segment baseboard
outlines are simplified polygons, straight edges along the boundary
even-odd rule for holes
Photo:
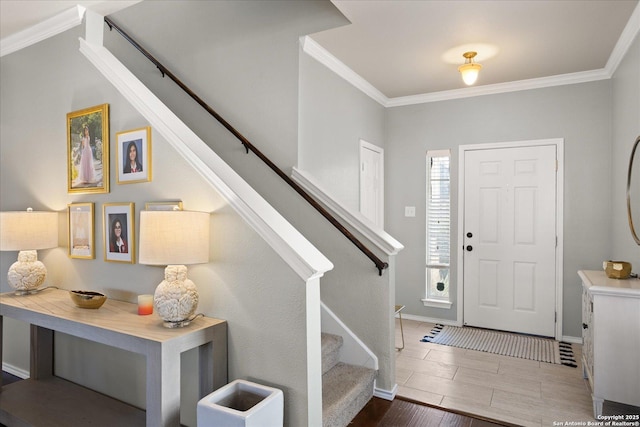
[[[564,336],[562,338],[563,343],[564,342],[573,343],[582,345],[583,344],[582,337]]]
[[[27,371],[16,367],[7,363],[2,363],[2,371],[3,371],[18,377],[22,379],[26,379],[30,377],[30,373]]]
[[[462,326],[461,324],[454,320],[441,319],[437,318],[433,318],[415,315],[410,314],[406,314],[403,312],[401,318],[411,320],[428,323],[440,324],[452,326]]]
[[[374,382],[374,394],[373,392],[374,397],[376,397],[391,401],[393,401],[397,393],[398,389],[398,385],[394,383],[394,386],[392,390],[388,390],[382,389],[376,387],[376,382]]]

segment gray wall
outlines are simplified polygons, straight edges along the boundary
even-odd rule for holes
[[[60,212],[61,248],[40,251],[40,258],[50,270],[47,282],[65,289],[87,289],[105,292],[110,297],[134,302],[137,294],[152,293],[163,277],[163,269],[135,264],[110,263],[103,261],[102,206],[110,202],[135,202],[137,222],[139,210],[149,201],[182,200],[186,209],[212,212],[211,263],[190,267],[190,276],[200,291],[199,310],[209,316],[228,320],[229,379],[243,378],[283,389],[285,394],[285,415],[288,425],[306,425],[306,328],[304,283],[256,233],[189,167],[183,162],[158,134],[153,133],[153,181],[148,183],[117,185],[114,178],[116,171],[113,160],[111,166],[111,192],[107,194],[68,194],[66,166],[66,113],[104,103],[110,103],[111,159],[115,158],[115,133],[148,125],[99,73],[77,49],[84,29],[78,27],[0,59],[0,120],[0,210],[48,209]],[[56,374],[142,407],[145,403],[144,360],[132,354],[57,334]],[[66,208],[70,202],[94,202],[96,211],[96,260],[69,259],[67,255]],[[24,370],[29,368],[28,342],[30,329],[23,323],[8,320],[4,329],[4,362]],[[195,426],[196,359],[194,352],[183,355],[183,385],[184,401],[182,423]],[[0,256],[1,290],[7,293],[6,272],[18,255],[14,252],[1,252]],[[285,311],[281,307],[297,307]]]
[[[306,425],[305,291],[300,279],[234,214],[232,210],[165,146],[161,138],[153,136],[154,182],[117,186],[112,177],[112,192],[102,195],[68,195],[66,189],[65,113],[105,102],[111,105],[111,140],[117,132],[146,125],[139,115],[123,100],[78,51],[78,40],[84,31],[77,28],[1,59],[2,115],[0,209],[47,208],[64,212],[68,202],[94,200],[99,224],[103,203],[133,201],[138,212],[146,201],[183,200],[186,208],[212,211],[212,263],[190,269],[201,294],[200,312],[229,321],[229,379],[246,378],[284,389],[286,425]],[[142,2],[113,16],[138,39],[286,172],[297,163],[299,37],[348,22],[328,1],[182,2]],[[221,156],[334,263],[335,269],[321,279],[322,299],[380,356],[379,388],[391,390],[395,383],[392,306],[394,269],[392,259],[390,268],[381,278],[373,264],[253,155],[246,155],[242,146],[198,107],[116,34],[105,32],[105,45]],[[137,265],[105,263],[100,248],[94,261],[69,259],[63,246],[40,254],[50,271],[49,282],[67,289],[76,288],[103,290],[110,296],[133,299],[138,293],[151,293],[162,277],[161,269]],[[73,355],[61,349],[56,356],[58,374],[142,406],[144,383],[140,375],[142,361],[130,354],[111,351],[103,358],[103,347],[62,336],[63,343],[74,342]],[[8,321],[5,330],[6,362],[27,370],[28,327]],[[186,356],[186,395],[194,378],[191,354]],[[188,418],[182,423],[193,426],[194,398],[190,397],[183,408]],[[83,380],[90,366],[85,360],[111,363]],[[1,253],[0,266],[5,273],[17,254]],[[120,377],[106,377],[126,366],[131,368]],[[22,168],[19,160],[27,154],[31,168]],[[66,246],[66,233],[60,239]],[[97,243],[103,242],[98,230]]]
[[[303,54],[300,61],[300,116],[298,154],[298,167],[317,179],[330,194],[354,212],[359,212],[359,143],[361,139],[384,149],[385,145],[384,134],[385,108],[357,89],[310,56]]]
[[[613,138],[612,161],[615,166],[612,170],[612,214],[611,219],[612,237],[612,247],[611,258],[618,260],[626,260],[632,262],[634,272],[640,271],[640,248],[632,238],[628,223],[626,209],[626,190],[628,163],[633,143],[640,135],[640,36],[637,36],[613,77]],[[637,209],[634,213],[634,226],[637,234],[640,229],[640,199],[636,199],[634,205]],[[640,165],[636,163],[633,176],[636,188],[640,187]],[[636,153],[636,162],[638,158],[638,153]]]
[[[120,24],[287,174],[298,164],[298,128],[315,129],[306,117],[299,120],[299,109],[311,105],[304,92],[313,84],[324,87],[325,81],[298,80],[301,65],[299,37],[345,24],[346,20],[329,1],[196,2],[143,2],[114,15],[114,20]],[[334,269],[322,277],[321,298],[379,357],[381,362],[377,386],[390,391],[395,383],[392,312],[394,268],[389,268],[381,278],[373,263],[253,154],[246,155],[241,144],[170,81],[161,78],[157,70],[126,42],[116,35],[106,34],[105,45],[213,149],[222,158],[280,212],[334,264]],[[336,126],[338,134],[378,138],[381,134],[381,112],[361,95],[354,92],[343,96],[377,114],[375,120],[365,116],[359,121],[375,128],[364,135]],[[189,23],[175,27],[161,26],[163,16],[171,16],[175,22]],[[331,75],[324,73],[331,90],[339,85]],[[350,150],[350,159],[359,154],[346,145],[344,150]],[[346,85],[340,90],[353,90]],[[347,144],[358,144],[357,139]]]
[[[554,138],[565,138],[564,234],[563,299],[564,335],[580,337],[581,308],[580,285],[576,270],[601,268],[601,261],[611,256],[610,230],[611,202],[611,110],[612,106],[611,81],[587,83],[393,108],[388,110],[386,164],[386,215],[388,232],[406,245],[397,260],[396,302],[406,305],[406,314],[454,320],[456,316],[456,297],[458,278],[456,272],[457,249],[458,145]],[[452,174],[452,289],[454,305],[450,310],[423,307],[421,300],[425,291],[425,156],[427,150],[451,148],[453,161]],[[403,206],[416,206],[416,218],[403,217]]]

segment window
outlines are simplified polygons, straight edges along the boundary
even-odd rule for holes
[[[450,182],[450,163],[451,155],[449,150],[436,150],[427,152],[427,173],[426,240],[426,297],[422,302],[427,306],[447,308],[451,307],[449,288],[450,282]]]

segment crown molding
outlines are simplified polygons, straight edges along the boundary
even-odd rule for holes
[[[533,89],[537,89],[609,79],[611,75],[607,70],[603,69],[566,74],[540,78],[523,80],[490,85],[476,86],[460,89],[422,94],[410,96],[392,98],[386,103],[385,107],[394,107],[450,100],[479,96],[521,91]]]
[[[377,102],[384,106],[390,100],[386,96],[358,74],[351,69],[308,36],[303,36],[300,40],[304,52],[328,68]]]
[[[4,56],[56,35],[76,26],[81,24],[86,8],[80,5],[76,6],[24,30],[6,37],[0,41],[0,57]]]
[[[308,36],[303,36],[301,40],[303,51],[321,63],[358,89],[385,107],[394,107],[466,98],[485,95],[489,95],[589,82],[608,79],[612,77],[640,30],[640,4],[637,5],[623,31],[606,64],[605,68],[588,71],[489,85],[479,86],[393,98],[388,98],[363,78],[352,70]]]
[[[635,38],[640,32],[640,2],[636,7],[623,31],[610,56],[605,68],[609,73],[612,76],[632,44]]]

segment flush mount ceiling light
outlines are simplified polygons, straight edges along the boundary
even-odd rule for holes
[[[466,85],[472,85],[476,82],[479,72],[483,65],[474,62],[473,59],[478,53],[474,51],[464,52],[463,56],[466,60],[464,64],[458,67],[459,72],[462,74],[462,78]]]

